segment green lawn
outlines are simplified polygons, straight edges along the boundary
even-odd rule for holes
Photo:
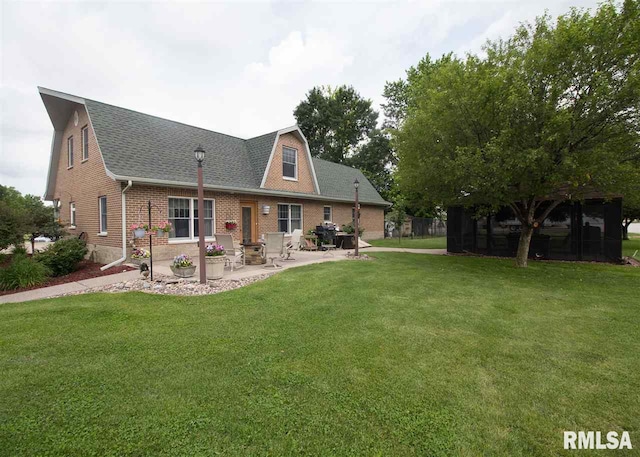
[[[368,241],[371,245],[379,247],[397,247],[421,249],[446,249],[446,237],[441,237],[421,238],[419,239],[403,238],[399,240],[398,238],[390,238]]]
[[[634,450],[613,452],[617,455],[632,455],[640,446],[640,304],[638,300],[640,269],[608,265],[535,262],[526,270],[514,269],[512,260],[385,253],[375,253],[375,260],[333,262],[285,271],[265,281],[235,291],[207,297],[179,298],[132,293],[123,295],[96,294],[0,306],[0,455],[367,455],[540,456],[573,454],[562,450],[563,430],[630,431]],[[606,451],[581,451],[579,455],[611,455]]]
[[[637,250],[636,258],[640,260],[640,234],[629,234],[629,240],[623,241],[623,256],[632,256]]]
[[[382,247],[399,247],[408,248],[431,249],[446,249],[446,237],[434,237],[430,238],[418,239],[402,238],[399,242],[398,238],[389,238],[369,241],[373,246]],[[630,234],[630,240],[623,241],[623,256],[632,256],[637,249],[639,251],[635,258],[640,258],[640,234]]]

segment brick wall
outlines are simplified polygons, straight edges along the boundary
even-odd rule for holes
[[[313,229],[323,221],[323,209],[325,205],[332,206],[333,221],[341,225],[351,222],[351,204],[330,202],[315,201],[254,195],[233,194],[209,191],[205,191],[205,198],[214,200],[215,233],[231,233],[236,243],[241,240],[241,227],[231,230],[225,229],[225,220],[234,219],[240,223],[240,201],[253,201],[257,202],[258,218],[257,235],[278,231],[277,203],[286,203],[303,204],[303,231]],[[140,185],[135,184],[126,192],[127,204],[127,226],[135,222],[148,223],[148,201],[152,200],[152,225],[168,218],[168,197],[180,197],[197,198],[197,190]],[[197,254],[196,241],[179,241],[171,240],[167,237],[161,238],[153,238],[154,258],[159,259],[167,259],[181,253],[192,255]],[[364,205],[361,209],[361,225],[366,229],[363,239],[383,238],[384,222],[384,208]],[[130,231],[128,237],[131,246],[136,245],[148,250],[148,238],[134,240]],[[262,213],[264,205],[271,207],[267,216]]]
[[[305,144],[299,139],[298,135],[291,133],[287,133],[280,136],[277,142],[276,147],[267,176],[264,187],[268,189],[274,189],[305,193],[315,193],[313,178]],[[283,178],[283,169],[282,164],[283,152],[283,145],[297,150],[297,157],[298,179],[295,181]]]
[[[121,252],[121,185],[107,177],[92,127],[89,123],[89,118],[83,105],[77,105],[75,110],[78,114],[78,122],[75,126],[75,116],[72,114],[63,133],[54,197],[60,201],[60,218],[63,223],[70,224],[70,202],[76,203],[76,227],[67,229],[70,235],[78,235],[84,231],[87,235],[87,239],[90,250],[94,244],[114,249],[103,249],[102,252]],[[99,196],[106,196],[108,221],[106,236],[99,235]],[[82,140],[81,129],[88,125],[89,138],[88,147],[88,159],[83,161],[82,156]],[[68,168],[67,141],[69,137],[73,137],[73,148],[74,162],[72,167]]]

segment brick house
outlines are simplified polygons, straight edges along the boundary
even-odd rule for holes
[[[61,220],[67,223],[71,234],[85,233],[92,256],[97,262],[110,263],[130,254],[133,238],[128,228],[131,223],[148,222],[147,201],[153,202],[152,224],[168,219],[174,226],[168,237],[154,239],[154,258],[170,258],[179,253],[197,254],[197,167],[193,150],[201,144],[207,153],[203,164],[205,197],[205,237],[211,240],[214,233],[231,233],[236,241],[255,241],[264,233],[278,231],[290,232],[298,227],[306,231],[328,219],[341,225],[353,221],[354,178],[360,181],[360,224],[365,230],[363,239],[383,238],[384,208],[388,205],[359,170],[312,157],[307,141],[298,127],[294,126],[248,139],[238,138],[44,88],[38,89],[54,128],[45,199],[54,202]],[[237,228],[229,231],[224,223],[230,219],[238,222]]]

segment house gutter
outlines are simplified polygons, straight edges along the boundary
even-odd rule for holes
[[[126,187],[122,190],[121,197],[121,207],[122,213],[121,217],[122,225],[122,257],[119,259],[100,268],[102,272],[107,269],[117,265],[125,261],[127,257],[127,247],[126,243],[127,241],[126,218],[126,200],[125,193],[128,189],[132,187],[133,182],[129,179]]]
[[[239,194],[258,195],[262,195],[274,197],[293,198],[300,198],[310,200],[328,201],[335,202],[353,203],[353,200],[349,199],[328,196],[320,194],[307,194],[297,193],[260,188],[241,188],[229,186],[204,184],[204,189],[209,190]],[[132,181],[143,184],[152,184],[170,187],[197,189],[197,185],[190,182],[175,181],[116,175],[107,171],[108,176],[117,181]],[[364,201],[360,201],[361,204],[384,207],[391,207],[393,203],[385,201],[380,202]]]

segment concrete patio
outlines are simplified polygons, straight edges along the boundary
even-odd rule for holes
[[[346,250],[338,249],[330,251],[295,251],[291,256],[291,260],[282,260],[278,259],[276,262],[281,268],[266,267],[266,265],[246,265],[233,271],[229,267],[225,267],[223,280],[237,280],[264,274],[270,272],[286,270],[286,269],[306,265],[340,260],[344,260],[349,256],[354,254],[354,250]],[[446,255],[446,249],[420,249],[377,247],[360,248],[360,254],[367,254],[377,252],[402,252],[419,254]],[[159,274],[172,276],[173,274],[170,268],[171,260],[160,260],[153,263],[154,274]],[[195,256],[192,259],[195,265],[199,266],[199,257]],[[197,269],[193,278],[199,278],[199,270]]]
[[[339,260],[344,260],[349,252],[353,253],[353,250],[336,250],[331,252],[309,251],[297,251],[292,254],[290,260],[282,260],[278,259],[276,262],[281,268],[266,267],[266,265],[246,265],[240,268],[237,268],[232,271],[229,267],[225,267],[223,280],[237,280],[276,271],[280,271],[299,266]],[[153,262],[153,273],[169,276],[173,275],[170,266],[173,260],[161,260]],[[192,259],[195,265],[199,267],[199,257],[193,255]],[[199,269],[196,269],[194,279],[199,279]],[[364,250],[360,250],[364,253]]]

